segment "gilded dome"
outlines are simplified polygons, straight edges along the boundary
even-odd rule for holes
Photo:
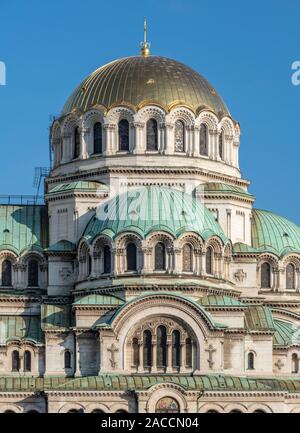
[[[166,111],[177,105],[185,105],[189,107],[196,113],[203,108],[210,109],[218,115],[229,115],[229,111],[220,96],[204,77],[189,67],[177,61],[159,56],[132,56],[113,61],[97,69],[81,82],[67,101],[62,111],[63,116],[75,109],[79,109],[84,112],[96,105],[101,105],[108,109],[117,105],[129,105],[137,109],[147,104],[156,104],[162,106]]]

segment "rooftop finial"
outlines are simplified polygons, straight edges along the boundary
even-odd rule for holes
[[[140,54],[145,57],[149,56],[150,54],[150,43],[147,42],[147,37],[146,39],[147,33],[147,26],[146,17],[144,17],[144,41],[140,44],[141,46]]]

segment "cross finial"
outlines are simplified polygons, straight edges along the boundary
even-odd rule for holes
[[[141,45],[141,49],[140,52],[142,56],[146,57],[150,55],[150,43],[147,42],[147,26],[146,17],[144,17],[144,41],[139,45]]]

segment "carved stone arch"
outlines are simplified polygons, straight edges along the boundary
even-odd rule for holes
[[[109,413],[110,411],[110,410],[107,404],[101,403],[91,403],[86,406],[86,413],[91,413],[95,410],[100,410],[106,413]]]
[[[217,236],[213,236],[213,237],[208,238],[205,243],[205,249],[206,249],[210,246],[213,248],[214,254],[222,254],[223,252],[223,244],[222,240],[218,237]]]
[[[213,112],[202,110],[196,119],[195,124],[195,126],[200,127],[201,124],[203,123],[207,126],[209,131],[217,131],[218,125],[218,119],[217,117]]]
[[[9,250],[4,250],[0,251],[0,264],[5,260],[7,259],[11,261],[13,265],[17,263],[18,259],[18,255],[13,252]]]
[[[5,413],[7,411],[11,411],[17,413],[22,413],[23,411],[22,407],[16,404],[12,403],[2,403],[0,407],[0,413]]]
[[[60,413],[65,413],[69,412],[69,411],[74,409],[75,410],[84,412],[85,406],[81,404],[76,402],[70,402],[65,404],[57,411]]]
[[[36,251],[25,250],[21,255],[19,260],[20,264],[28,265],[29,260],[33,259],[37,260],[40,265],[45,263],[47,262],[45,257],[42,252],[38,251],[34,250]]]
[[[219,413],[223,413],[224,412],[224,408],[218,403],[203,403],[199,408],[199,413],[206,413],[210,411]]]
[[[181,106],[177,106],[176,108],[172,109],[168,115],[166,116],[166,120],[168,123],[175,124],[176,121],[179,120],[183,121],[184,125],[190,127],[194,126],[195,122],[195,116],[193,112],[189,109],[185,107]]]
[[[57,120],[55,120],[52,125],[51,128],[51,140],[53,151],[58,143],[59,145],[61,141],[62,130],[60,122]]]
[[[91,248],[94,254],[99,251],[105,246],[108,245],[106,246],[112,247],[112,239],[109,237],[105,235],[99,235],[93,240]]]
[[[157,232],[151,233],[147,236],[145,240],[146,246],[149,248],[153,248],[157,242],[164,242],[167,249],[168,248],[172,248],[174,243],[174,239],[169,233],[161,231]]]
[[[151,413],[155,413],[157,403],[163,398],[168,397],[173,398],[178,404],[180,413],[188,413],[188,406],[186,398],[187,394],[184,388],[176,384],[170,383],[164,383],[162,384],[158,384],[151,387],[149,391],[150,395],[146,405],[146,412]]]
[[[219,124],[219,131],[223,130],[225,134],[225,136],[229,136],[233,138],[235,133],[235,130],[234,125],[230,117],[223,117],[220,123]]]
[[[288,264],[290,263],[294,265],[295,266],[295,270],[300,270],[300,255],[294,254],[289,254],[285,256],[284,256],[281,262],[283,268],[285,269]]]
[[[231,260],[232,254],[233,249],[232,242],[229,240],[224,247],[224,255],[226,258],[230,258]]]
[[[269,263],[272,268],[277,269],[278,269],[278,257],[270,253],[262,253],[257,259],[257,266],[259,267],[265,262]]]
[[[85,128],[93,128],[93,127],[96,122],[100,122],[103,126],[104,122],[104,112],[101,110],[95,109],[93,109],[88,111],[83,115],[82,120],[82,127]]]
[[[69,113],[71,114],[67,115],[63,122],[61,127],[62,135],[62,136],[66,134],[72,134],[72,133],[77,125],[78,126],[80,127],[81,121],[80,117],[78,116],[74,113]]]
[[[115,247],[118,248],[126,248],[126,245],[128,245],[128,243],[133,243],[135,244],[137,248],[141,249],[142,247],[142,239],[137,234],[130,232],[124,232],[115,238]]]
[[[272,409],[267,405],[263,403],[252,403],[254,404],[250,404],[248,408],[248,412],[252,413],[258,411],[262,411],[266,413],[273,413]]]
[[[188,243],[193,247],[194,251],[198,251],[201,252],[203,248],[203,241],[201,237],[195,233],[189,232],[191,233],[187,232],[180,235],[180,237],[175,241],[174,242],[174,246],[179,248],[183,248],[184,244]]]
[[[91,250],[91,248],[87,241],[84,239],[82,239],[79,244],[78,247],[78,258],[79,262],[85,260],[87,254],[89,254]]]
[[[166,117],[166,113],[164,110],[157,106],[145,106],[139,110],[134,117],[135,122],[141,123],[145,123],[146,124],[149,119],[154,119],[156,120],[158,125],[162,126],[165,122]]]
[[[107,114],[105,119],[105,123],[118,125],[116,124],[118,124],[120,120],[125,119],[131,124],[134,122],[134,112],[132,109],[122,106],[118,106],[120,107],[115,107],[109,110]]]
[[[224,406],[224,412],[226,413],[230,413],[230,412],[235,410],[240,411],[243,413],[247,413],[248,411],[248,409],[246,405],[241,403],[230,403]]]

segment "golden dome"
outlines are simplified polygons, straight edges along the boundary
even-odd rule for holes
[[[153,104],[161,106],[167,111],[177,105],[184,105],[189,107],[196,113],[203,108],[210,109],[218,115],[230,114],[222,99],[205,78],[189,67],[177,61],[163,57],[155,56],[133,56],[116,60],[101,67],[88,76],[76,89],[67,101],[62,111],[63,116],[75,109],[84,112],[96,105],[101,105],[108,109],[117,105],[125,105],[132,106],[136,110],[147,104]]]

